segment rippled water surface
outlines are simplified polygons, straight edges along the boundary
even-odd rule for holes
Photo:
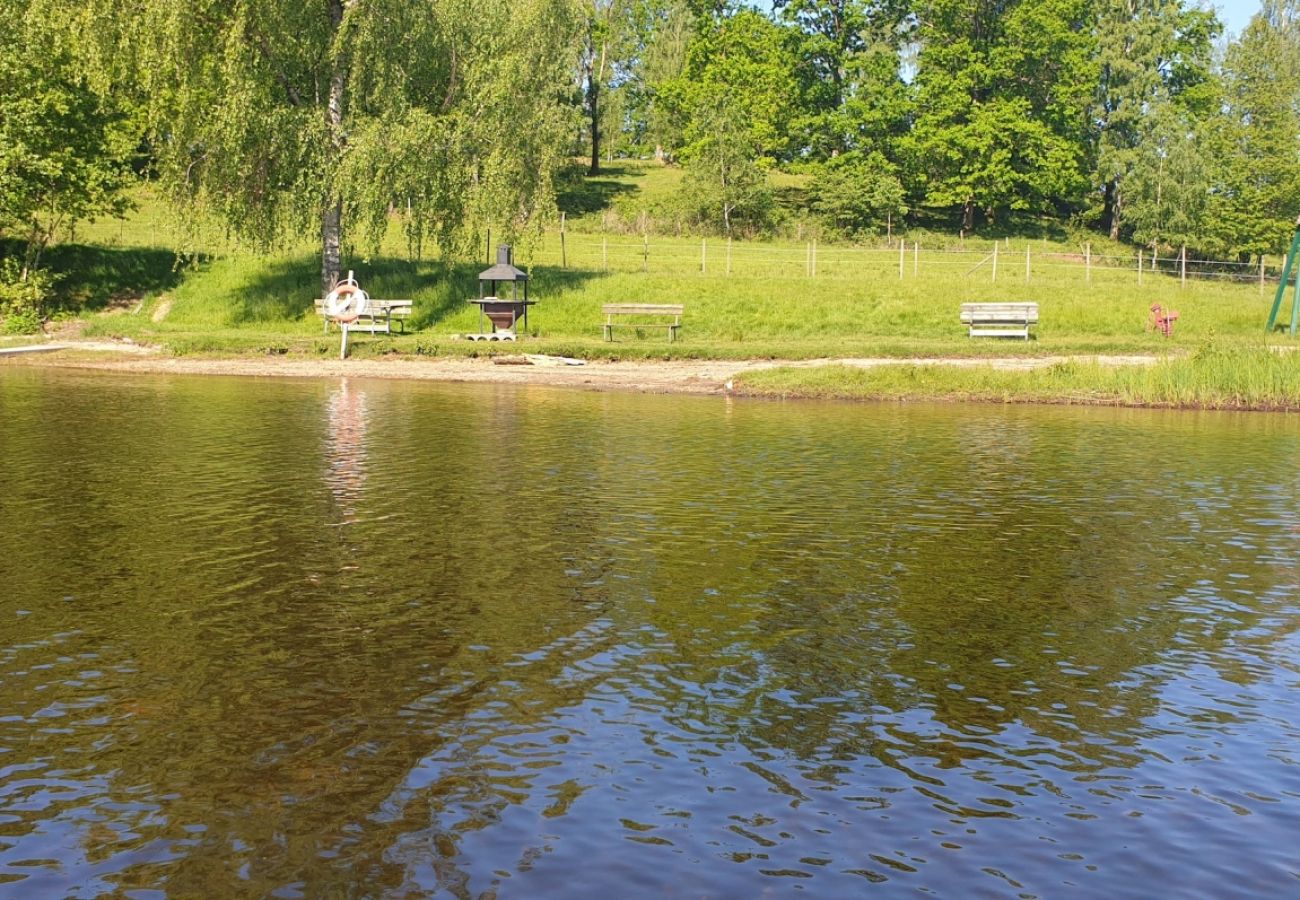
[[[0,368],[0,894],[24,897],[127,895],[570,897],[859,895],[900,889],[949,895],[1294,896],[1300,884],[1300,427],[1298,417],[1101,410],[792,404],[354,381],[295,382],[94,375]]]

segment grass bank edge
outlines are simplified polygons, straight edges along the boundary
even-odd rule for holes
[[[1069,361],[1031,370],[1005,370],[990,366],[955,366],[902,364],[864,368],[834,363],[815,367],[779,367],[738,375],[734,386],[737,393],[761,397],[893,401],[923,400],[1102,405],[1194,409],[1300,411],[1300,353],[1276,353],[1265,349],[1209,348],[1186,357],[1162,360],[1148,365],[1105,366],[1094,362]]]

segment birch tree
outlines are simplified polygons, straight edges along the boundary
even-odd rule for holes
[[[484,224],[496,224],[507,235],[532,227],[554,206],[551,182],[573,126],[567,101],[580,23],[574,0],[61,0],[46,0],[74,23],[87,64],[118,89],[137,91],[146,111],[146,129],[163,181],[176,200],[216,211],[237,235],[266,248],[290,235],[320,234],[322,291],[330,289],[339,276],[341,248],[351,226],[377,244],[395,207],[412,210],[405,224],[412,241],[433,235],[452,251],[471,245]]]

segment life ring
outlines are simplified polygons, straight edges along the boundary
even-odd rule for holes
[[[352,279],[344,279],[327,296],[325,306],[327,314],[336,321],[346,323],[354,322],[368,310],[369,300],[368,294]]]

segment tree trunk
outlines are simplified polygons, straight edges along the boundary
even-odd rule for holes
[[[322,297],[327,296],[339,280],[341,269],[340,253],[342,226],[342,198],[332,192],[323,205],[321,230],[322,248],[321,281]],[[335,60],[330,82],[326,109],[327,127],[335,159],[342,155],[346,142],[343,129],[346,84],[347,80],[346,61],[338,55]],[[342,24],[345,8],[345,0],[328,0],[329,15],[336,39]],[[350,6],[356,0],[346,0],[346,5]]]
[[[1118,241],[1120,236],[1120,229],[1122,224],[1123,196],[1118,182],[1114,183],[1111,207],[1109,234],[1111,240]]]
[[[338,282],[341,272],[341,200],[336,200],[323,212],[321,233],[322,239],[322,256],[321,277],[322,297],[328,296]]]
[[[600,171],[599,163],[600,151],[599,104],[599,82],[593,68],[588,74],[587,101],[591,130],[591,162],[589,170],[589,175],[597,175]]]
[[[963,206],[963,220],[961,234],[963,238],[973,231],[974,223],[974,216],[975,208],[973,199],[968,199]]]
[[[1116,186],[1115,180],[1111,179],[1106,182],[1103,187],[1103,203],[1102,216],[1101,220],[1104,226],[1108,231],[1112,228],[1114,220],[1114,201]]]

